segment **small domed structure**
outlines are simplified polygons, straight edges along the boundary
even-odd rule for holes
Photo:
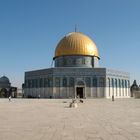
[[[11,85],[9,80],[6,76],[2,76],[0,79],[0,88],[6,88],[11,86],[9,85]]]
[[[12,97],[16,97],[17,95],[17,88],[16,87],[12,87],[10,81],[8,77],[4,76],[3,75],[0,79],[0,98],[5,98],[11,96]]]
[[[0,97],[8,97],[9,93],[8,92],[11,86],[9,79],[5,76],[2,76],[0,79]]]
[[[0,82],[2,82],[9,83],[9,79],[5,76],[3,76],[0,78]]]

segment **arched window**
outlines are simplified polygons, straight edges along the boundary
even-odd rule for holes
[[[93,87],[97,87],[97,77],[93,77]]]
[[[44,78],[44,87],[48,87],[49,85],[49,79],[48,78]]]
[[[36,87],[39,88],[39,80],[41,79],[36,79]]]
[[[109,77],[107,83],[109,91],[108,89],[108,94],[110,97],[110,90],[111,82],[110,84],[110,79]]]
[[[43,87],[43,79],[41,77],[39,80],[39,87]]]
[[[127,80],[125,80],[125,88],[127,88]]]
[[[108,82],[106,83],[108,83],[108,87],[110,87],[110,78],[108,78]]]
[[[117,89],[118,86],[117,79],[115,79],[115,86]]]
[[[124,88],[124,80],[122,80],[122,88]]]
[[[25,88],[28,88],[28,80],[25,80]]]
[[[35,81],[35,88],[39,87],[38,86],[38,79],[35,79],[34,83]]]
[[[28,88],[31,88],[31,80],[28,80]]]
[[[112,87],[114,87],[114,79],[112,77]]]
[[[60,87],[60,79],[61,78],[57,77],[55,79],[55,87]]]
[[[65,77],[63,78],[63,82],[62,86],[65,87],[67,86],[67,78]]]
[[[116,78],[115,80],[115,91],[117,97],[118,95],[117,88],[118,86],[118,82]]]
[[[119,78],[119,88],[121,88],[121,80]]]
[[[86,86],[89,87],[90,87],[91,83],[91,81],[90,77],[86,77],[85,82],[86,80]]]
[[[99,80],[99,85],[100,87],[104,87],[105,83],[104,77],[101,77]]]
[[[70,87],[74,87],[75,82],[73,77],[70,77],[69,80],[69,85]]]
[[[32,88],[35,88],[35,79],[32,79]]]
[[[48,87],[52,87],[53,86],[53,82],[51,77],[49,77],[48,80]]]
[[[128,87],[130,87],[130,81],[128,79]]]

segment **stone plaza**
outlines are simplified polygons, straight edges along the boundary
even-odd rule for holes
[[[71,99],[14,99],[10,102],[6,99],[0,99],[0,140],[140,140],[140,100],[131,98],[127,99],[117,99],[113,102],[109,99],[83,99],[85,103],[78,103],[78,108],[69,108],[69,104],[71,101]]]

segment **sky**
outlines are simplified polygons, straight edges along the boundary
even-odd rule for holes
[[[68,33],[74,31],[76,25],[77,27],[77,31],[82,32],[87,35],[95,42],[100,54],[100,67],[104,67],[129,72],[131,77],[131,83],[135,78],[140,85],[140,58],[139,60],[140,52],[140,0],[0,0],[0,77],[4,75],[8,77],[13,86],[21,87],[21,86],[24,81],[24,75],[25,71],[28,71],[40,69],[49,68],[51,65],[54,54],[55,49],[59,41]]]

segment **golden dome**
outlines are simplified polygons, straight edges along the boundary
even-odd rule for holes
[[[70,55],[80,55],[91,56],[95,56],[99,58],[99,55],[98,50],[94,42],[87,36],[81,33],[77,32],[73,32],[68,34],[63,38],[61,39],[56,48],[55,53],[55,57]]]

